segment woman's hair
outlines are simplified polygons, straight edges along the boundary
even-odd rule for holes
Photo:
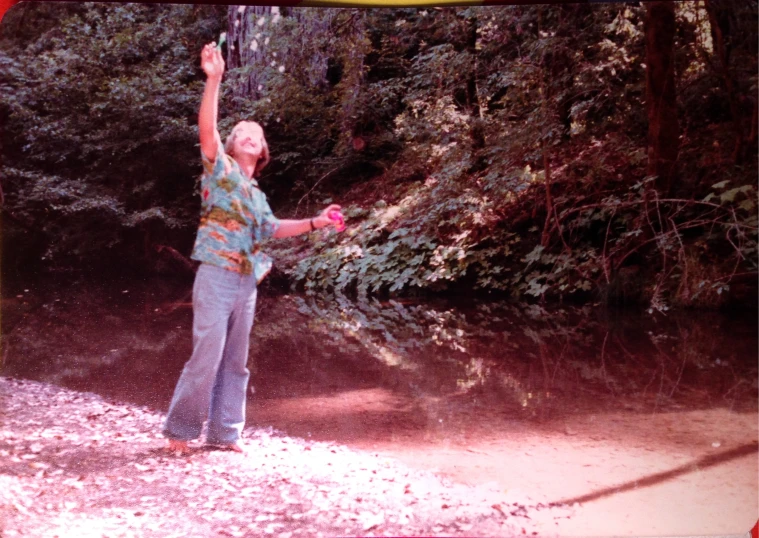
[[[224,145],[225,153],[234,158],[233,152],[232,150],[234,142],[241,129],[251,124],[256,126],[261,129],[262,137],[261,135],[262,149],[261,154],[256,164],[254,172],[254,176],[258,176],[263,168],[269,163],[270,157],[269,148],[263,133],[263,129],[258,123],[250,121],[241,121],[234,127],[228,136]]]

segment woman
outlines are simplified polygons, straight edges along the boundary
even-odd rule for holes
[[[246,391],[249,372],[246,366],[258,285],[272,267],[271,259],[259,249],[262,241],[270,237],[289,237],[337,224],[327,216],[341,207],[331,204],[316,218],[300,220],[280,220],[273,215],[265,197],[254,178],[269,161],[269,151],[261,125],[246,121],[236,124],[223,146],[217,128],[219,88],[225,65],[220,50],[211,42],[201,51],[201,66],[207,77],[199,114],[199,137],[204,170],[201,182],[201,218],[192,258],[201,262],[193,288],[193,352],[177,383],[163,431],[168,440],[168,449],[185,453],[188,441],[200,437],[203,422],[208,419],[206,443],[244,452],[240,439],[245,419]]]

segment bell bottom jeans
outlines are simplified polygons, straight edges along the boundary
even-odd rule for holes
[[[193,289],[193,354],[185,365],[176,386],[163,431],[166,437],[179,440],[190,440],[200,437],[203,424],[207,418],[206,442],[212,444],[233,444],[239,439],[245,422],[246,391],[249,374],[247,366],[250,333],[253,323],[257,291],[256,281],[254,275],[244,275],[203,263],[197,271]]]

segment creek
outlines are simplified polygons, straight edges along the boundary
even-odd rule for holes
[[[659,314],[594,306],[532,305],[462,299],[378,301],[322,300],[294,294],[273,295],[264,289],[258,299],[257,316],[251,339],[248,427],[270,427],[292,436],[335,442],[379,452],[469,483],[498,482],[506,491],[519,489],[547,502],[607,503],[638,488],[638,481],[686,466],[686,471],[650,484],[648,493],[681,476],[690,476],[689,463],[700,470],[741,460],[740,477],[756,468],[757,364],[757,312],[737,313],[694,312]],[[164,279],[90,282],[52,279],[43,282],[5,283],[2,292],[2,375],[46,382],[165,412],[179,373],[191,350],[191,283]],[[565,534],[690,534],[692,528],[666,519],[679,516],[670,506],[660,520],[649,514],[646,523],[604,522],[592,515],[581,527],[561,529]],[[751,493],[732,511],[714,506],[716,521],[696,521],[692,534],[727,533],[722,517],[751,522],[757,494]],[[755,471],[744,486],[757,490]],[[617,511],[633,510],[629,497]],[[712,498],[693,500],[695,505],[713,503]]]

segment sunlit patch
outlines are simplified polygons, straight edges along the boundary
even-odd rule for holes
[[[380,348],[377,353],[378,358],[384,363],[389,366],[403,366],[405,362],[401,356],[393,352],[386,348]]]
[[[374,413],[382,413],[398,411],[408,404],[408,400],[398,396],[389,390],[381,388],[371,388],[345,391],[325,396],[308,396],[293,398],[271,399],[263,400],[256,405],[256,415],[259,420],[268,420],[275,421],[285,419],[289,422],[297,423],[314,419],[335,418],[348,418],[353,415],[369,412]]]
[[[128,536],[138,536],[139,532],[122,534],[125,524],[131,526],[136,530],[142,527],[140,516],[144,515],[138,510],[116,509],[108,509],[109,514],[98,515],[94,514],[81,514],[82,505],[75,501],[63,501],[64,510],[53,520],[50,536],[75,536],[83,538],[119,535]]]

